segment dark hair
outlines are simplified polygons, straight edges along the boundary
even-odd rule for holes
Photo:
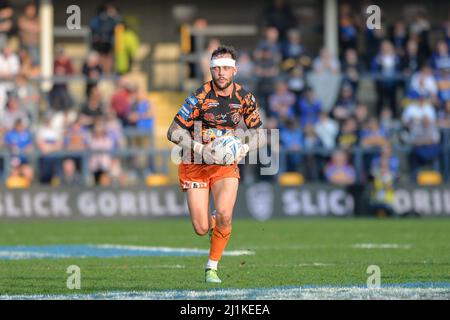
[[[220,55],[229,54],[231,55],[232,59],[236,60],[237,54],[237,53],[234,47],[230,46],[222,45],[213,51],[213,52],[211,56],[211,59]]]

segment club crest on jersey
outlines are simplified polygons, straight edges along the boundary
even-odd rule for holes
[[[238,113],[233,113],[231,117],[232,120],[234,124],[235,124],[239,123],[240,119],[240,114]]]

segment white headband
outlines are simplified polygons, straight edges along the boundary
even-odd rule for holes
[[[228,58],[217,58],[219,59],[214,59],[210,61],[210,68],[217,67],[225,66],[234,67],[236,62],[234,59]]]

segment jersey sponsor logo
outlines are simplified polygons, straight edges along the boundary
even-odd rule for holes
[[[229,104],[229,107],[232,109],[237,109],[242,107],[242,105],[240,104],[236,104],[232,103],[234,104]]]
[[[219,106],[220,103],[218,102],[209,102],[208,105],[208,107],[215,107]]]
[[[187,121],[189,119],[190,115],[192,112],[193,111],[189,104],[185,103],[184,103],[179,110],[178,114],[185,120]]]
[[[205,182],[201,182],[185,181],[183,184],[183,189],[190,189],[203,188],[207,188],[207,183]]]
[[[187,102],[193,106],[196,106],[198,102],[198,99],[193,95],[189,96],[186,100]]]
[[[232,120],[234,124],[235,124],[239,123],[240,119],[241,118],[239,113],[233,113],[231,117]]]

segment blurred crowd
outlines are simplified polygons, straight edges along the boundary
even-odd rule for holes
[[[265,12],[262,21],[262,37],[253,51],[241,51],[237,61],[238,70],[237,81],[254,91],[267,118],[265,122],[267,128],[279,128],[282,149],[289,153],[281,159],[284,172],[301,172],[307,181],[327,181],[337,185],[348,186],[375,181],[384,181],[391,186],[399,180],[401,171],[410,182],[416,182],[418,171],[422,169],[436,170],[444,174],[445,169],[443,153],[449,141],[444,132],[450,128],[450,17],[445,21],[431,21],[426,12],[419,10],[410,18],[397,20],[381,29],[370,30],[366,26],[365,8],[358,9],[342,2],[339,7],[339,55],[334,56],[325,47],[314,53],[304,45],[299,22],[290,6],[284,0],[275,0]],[[358,149],[361,160],[356,158]],[[210,43],[217,43],[217,38]],[[371,91],[374,98],[369,97]],[[434,36],[431,42],[431,32]]]
[[[139,42],[135,33],[127,28],[114,4],[105,2],[90,20],[91,36],[90,51],[85,60],[77,66],[61,46],[55,48],[53,85],[48,93],[41,91],[39,48],[40,27],[37,3],[31,2],[21,7],[12,6],[8,0],[0,0],[0,155],[0,173],[4,184],[10,188],[27,187],[35,183],[57,186],[110,185],[126,185],[132,183],[132,177],[151,170],[152,162],[148,157],[130,155],[116,156],[114,152],[132,148],[144,150],[150,146],[154,123],[152,106],[147,96],[146,88],[142,88],[126,77],[131,68],[133,55]],[[81,103],[77,102],[68,88],[71,78],[82,75],[85,79],[85,88]],[[102,91],[101,80],[108,76],[115,82],[109,99],[105,99]],[[121,45],[116,45],[116,41],[121,41]],[[130,137],[127,132],[135,133]]]
[[[443,153],[450,138],[446,133],[450,127],[450,17],[445,21],[432,21],[425,11],[418,10],[414,15],[373,30],[366,28],[366,10],[341,3],[339,7],[339,55],[333,55],[325,47],[317,51],[305,47],[298,17],[285,0],[274,0],[261,17],[261,37],[253,51],[239,50],[237,81],[258,96],[268,129],[280,129],[282,172],[301,172],[307,181],[326,181],[338,185],[348,186],[371,181],[383,186],[392,186],[400,177],[401,172],[407,172],[409,181],[416,181],[417,172],[422,168],[432,168],[447,176]],[[134,148],[148,148],[154,127],[153,109],[145,90],[128,78],[139,42],[138,36],[125,22],[116,6],[106,1],[89,20],[91,32],[89,53],[81,64],[74,63],[62,45],[55,48],[54,79],[50,92],[44,94],[40,89],[39,41],[40,27],[37,5],[33,2],[18,7],[5,0],[0,0],[0,175],[7,187],[24,187],[36,183],[56,185],[128,185],[130,178],[152,170],[152,161],[146,158],[131,156],[115,157],[114,152]],[[77,76],[84,76],[85,84],[82,102],[75,100],[66,81]],[[211,51],[220,44],[219,39],[211,39],[199,64],[205,81],[210,77],[208,63]],[[105,99],[101,79],[113,77],[115,84],[110,98]],[[131,138],[126,134],[132,130],[142,133]],[[93,154],[86,160],[83,156],[87,150]],[[87,171],[90,181],[84,180]]]

